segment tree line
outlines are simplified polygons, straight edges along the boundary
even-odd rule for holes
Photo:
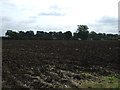
[[[108,39],[113,40],[115,40],[119,38],[120,38],[120,36],[117,34],[111,34],[101,33],[97,33],[93,31],[89,32],[88,29],[89,29],[87,25],[78,25],[78,27],[76,31],[75,33],[74,31],[73,35],[71,31],[67,31],[63,33],[62,31],[58,32],[53,31],[55,32],[53,32],[49,31],[51,32],[37,31],[35,35],[34,31],[30,31],[32,30],[28,31],[24,32],[25,31],[20,31],[16,32],[12,30],[6,30],[8,31],[4,34],[8,37],[5,38],[10,39],[49,39],[53,40],[51,39],[64,40],[76,39],[79,40],[110,40]]]

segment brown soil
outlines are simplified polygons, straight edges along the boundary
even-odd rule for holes
[[[58,40],[10,40],[3,40],[2,57],[3,58],[2,63],[2,82],[3,88],[31,88],[32,90],[41,88],[93,88],[97,85],[99,85],[107,82],[108,83],[105,79],[102,79],[102,77],[113,77],[120,78],[119,63],[118,58],[119,60],[118,53],[120,49],[118,41],[74,41],[70,40],[66,41]]]

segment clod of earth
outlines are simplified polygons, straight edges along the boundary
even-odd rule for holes
[[[58,40],[9,40],[3,40],[2,47],[3,55],[2,66],[3,64],[2,79],[2,83],[3,89],[6,88],[28,88],[32,90],[35,90],[41,88],[120,88],[119,82],[120,80],[119,61],[118,52],[120,49],[118,45],[118,41],[84,41],[70,40],[66,41]]]

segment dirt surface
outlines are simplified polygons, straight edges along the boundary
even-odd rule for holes
[[[120,71],[119,68],[119,60],[118,62],[119,57],[118,53],[120,49],[118,41],[75,41],[70,40],[66,41],[58,40],[9,40],[3,40],[2,57],[3,58],[2,63],[2,69],[3,67],[2,74],[2,84],[3,88],[31,88],[31,90],[42,88],[119,88]]]

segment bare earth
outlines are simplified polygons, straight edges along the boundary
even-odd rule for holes
[[[118,52],[120,51],[119,42],[117,41],[82,41],[70,40],[66,41],[62,40],[3,40],[2,46],[3,44],[2,53],[3,57],[2,64],[2,84],[3,88],[31,88],[31,90],[42,88],[120,88],[119,81],[120,81],[120,77],[119,60],[118,62],[119,57]]]

